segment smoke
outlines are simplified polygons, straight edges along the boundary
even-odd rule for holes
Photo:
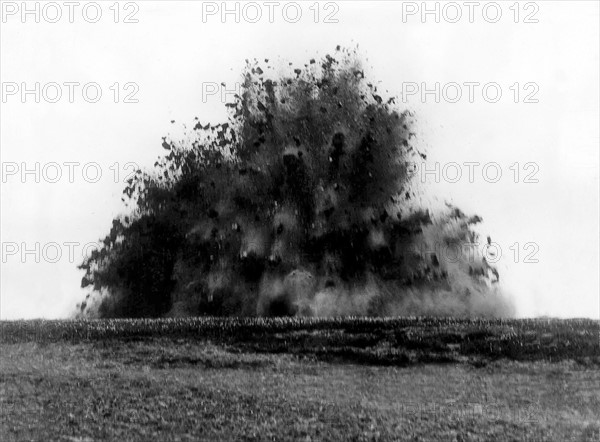
[[[272,67],[249,61],[243,76],[242,94],[226,106],[232,111],[228,122],[216,125],[196,123],[193,130],[180,140],[164,139],[163,147],[170,153],[156,163],[156,171],[139,173],[124,191],[133,213],[114,221],[104,248],[80,265],[86,272],[81,285],[94,287],[94,292],[80,308],[81,314],[102,317],[127,316],[258,315],[273,316],[420,315],[505,317],[515,312],[499,285],[500,275],[483,252],[472,245],[479,241],[473,227],[482,221],[478,216],[468,216],[452,205],[434,208],[411,174],[411,162],[427,159],[415,139],[416,118],[410,111],[396,109],[393,97],[384,98],[366,78],[356,50],[337,49],[334,54],[276,74]]]
[[[468,220],[453,208],[438,216],[439,220],[423,228],[422,234],[414,242],[412,250],[419,258],[427,254],[435,260],[437,275],[432,273],[410,285],[398,280],[387,280],[374,272],[368,272],[358,281],[344,281],[339,276],[340,260],[330,255],[326,260],[332,272],[324,274],[312,269],[296,269],[284,276],[269,273],[261,280],[258,314],[272,316],[292,314],[300,316],[390,316],[491,317],[514,317],[515,308],[510,298],[499,285],[497,270],[485,262],[485,258],[474,245],[475,233],[467,230]],[[386,245],[385,237],[381,229],[372,229],[368,236],[369,247],[378,248]],[[472,236],[469,242],[465,242],[464,233]]]

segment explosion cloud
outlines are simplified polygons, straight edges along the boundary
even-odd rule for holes
[[[168,152],[150,172],[138,171],[123,194],[132,212],[115,220],[101,250],[94,251],[80,266],[86,272],[81,284],[93,290],[79,307],[80,315],[104,317],[147,317],[207,315],[268,316],[295,315],[335,316],[342,315],[386,315],[509,316],[514,312],[498,284],[499,274],[472,245],[479,240],[472,227],[482,220],[447,204],[443,211],[424,206],[421,190],[411,172],[411,162],[427,159],[414,143],[415,120],[411,112],[396,110],[393,99],[384,100],[366,78],[356,51],[337,48],[334,54],[277,76],[267,74],[269,66],[247,61],[240,95],[227,106],[231,112],[227,122],[215,125],[198,123],[182,140],[164,139],[163,146]]]

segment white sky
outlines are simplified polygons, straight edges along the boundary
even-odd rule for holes
[[[504,174],[498,183],[487,183],[476,168],[475,182],[440,183],[435,190],[468,212],[479,213],[485,220],[483,228],[502,248],[501,276],[517,303],[520,316],[599,317],[598,257],[599,97],[599,2],[539,1],[535,17],[540,23],[522,23],[529,10],[521,2],[519,23],[514,23],[511,2],[501,2],[502,18],[496,23],[488,23],[477,8],[471,24],[465,6],[459,23],[435,23],[432,15],[423,24],[417,15],[402,19],[403,2],[338,2],[337,23],[322,23],[329,11],[321,2],[319,23],[314,23],[311,2],[300,2],[303,15],[298,23],[286,22],[277,8],[271,24],[262,1],[264,16],[260,23],[236,23],[231,15],[225,24],[215,15],[203,23],[201,2],[138,1],[137,23],[114,23],[110,2],[100,2],[104,14],[98,23],[87,23],[77,8],[70,24],[66,5],[59,23],[36,23],[31,15],[24,24],[18,15],[4,15],[0,27],[0,72],[2,84],[65,82],[100,83],[103,99],[94,104],[83,101],[79,87],[71,104],[65,95],[58,103],[35,102],[32,95],[23,104],[19,95],[2,97],[0,142],[3,167],[1,231],[4,253],[12,242],[32,248],[36,244],[75,242],[82,245],[106,236],[113,217],[122,211],[120,195],[128,161],[148,168],[162,152],[160,139],[172,130],[171,120],[189,124],[196,115],[202,121],[220,122],[225,116],[224,106],[215,95],[202,102],[202,82],[236,83],[246,58],[287,60],[299,64],[333,51],[337,45],[358,47],[366,58],[369,78],[394,95],[402,93],[402,82],[433,83],[497,82],[504,93],[499,103],[487,103],[476,88],[475,102],[435,103],[430,95],[424,104],[414,95],[407,104],[418,113],[420,141],[427,145],[431,161],[497,163]],[[65,245],[57,263],[35,261],[35,255],[2,255],[0,313],[1,319],[65,316],[84,295],[79,288],[82,272],[75,268],[81,260],[82,246],[75,247],[75,262],[70,262]],[[34,167],[34,163],[95,162],[101,165],[103,176],[96,184],[83,181],[80,167],[75,169],[75,182],[69,183],[66,165],[59,183],[35,182],[35,176],[4,175],[10,162]],[[114,82],[139,84],[138,104],[113,103],[110,87]],[[510,85],[536,82],[538,104],[513,103]],[[511,164],[537,163],[539,183],[521,182],[513,183]],[[524,263],[524,243],[536,242],[538,263]],[[521,246],[520,262],[515,264],[510,246],[518,241]],[[116,183],[110,166],[118,161],[121,183]],[[128,13],[121,4],[120,21]]]

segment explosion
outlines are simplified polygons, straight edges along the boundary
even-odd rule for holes
[[[421,190],[411,172],[411,164],[427,157],[414,143],[416,122],[412,112],[395,110],[394,99],[385,100],[366,78],[356,52],[338,48],[335,53],[275,77],[258,61],[247,62],[240,94],[229,104],[229,121],[215,125],[197,123],[181,140],[164,139],[163,146],[169,153],[157,161],[154,172],[139,171],[124,190],[124,198],[132,212],[115,220],[102,248],[93,252],[80,266],[86,272],[81,285],[93,289],[79,308],[80,315],[96,317],[145,317],[213,315],[255,316],[433,315],[452,316],[510,316],[514,310],[498,286],[499,273],[471,246],[479,240],[472,227],[482,220],[477,216],[468,216],[450,204],[440,211],[424,205]]]

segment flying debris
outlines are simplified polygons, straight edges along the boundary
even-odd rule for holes
[[[230,117],[224,124],[202,125],[198,120],[182,141],[163,138],[162,147],[168,152],[155,163],[154,170],[135,175],[125,190],[125,197],[134,211],[116,219],[101,252],[88,257],[80,267],[86,272],[81,284],[95,288],[82,310],[85,316],[121,317],[221,315],[249,316],[293,315],[324,316],[347,315],[400,315],[507,316],[511,310],[498,288],[499,272],[482,256],[467,253],[461,245],[477,237],[471,227],[482,220],[477,215],[469,217],[451,204],[439,212],[423,205],[422,191],[409,166],[427,155],[416,148],[416,120],[411,112],[392,108],[393,100],[376,93],[376,87],[367,80],[356,51],[338,48],[333,55],[326,55],[318,64],[314,58],[302,68],[290,67],[277,79],[256,60],[247,61],[241,92],[227,107]]]

